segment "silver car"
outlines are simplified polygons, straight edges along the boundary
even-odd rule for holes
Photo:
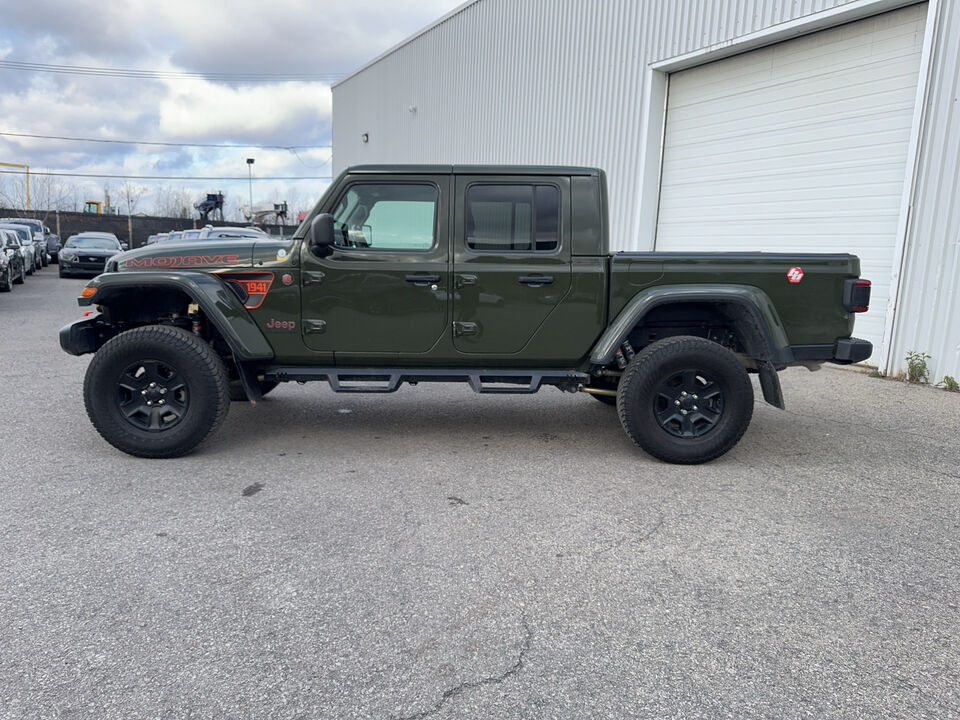
[[[47,242],[44,225],[39,219],[8,217],[6,218],[0,218],[0,223],[11,224],[16,224],[27,227],[31,234],[31,238],[34,245],[34,256],[37,270],[47,266],[49,262],[46,251],[47,247]]]
[[[33,243],[30,229],[22,224],[0,222],[0,228],[7,229],[15,231],[21,242],[21,253],[23,260],[24,266],[28,275],[32,275],[39,266],[39,259],[35,244]]]

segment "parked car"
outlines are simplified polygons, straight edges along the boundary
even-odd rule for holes
[[[46,249],[47,243],[45,231],[45,227],[40,220],[29,218],[17,218],[9,217],[7,218],[0,218],[0,223],[11,223],[26,226],[30,231],[32,241],[35,247],[34,257],[37,269],[47,266],[49,262]]]
[[[208,226],[199,231],[198,239],[239,238],[252,238],[256,239],[265,238],[269,238],[269,235],[259,228],[250,226],[248,227],[232,227],[228,226],[220,227],[214,227]]]
[[[52,232],[48,227],[44,226],[45,231],[46,247],[47,253],[52,262],[57,262],[58,255],[61,247],[60,236]]]
[[[182,232],[180,239],[183,240],[188,240],[197,239],[201,237],[202,229],[189,229]]]
[[[0,291],[12,291],[14,284],[23,284],[25,277],[25,271],[20,239],[16,232],[11,230],[0,229]]]
[[[0,228],[14,231],[20,239],[21,247],[21,254],[25,269],[26,275],[32,275],[37,268],[43,266],[38,264],[38,255],[35,244],[32,239],[32,235],[30,229],[26,226],[21,224],[13,223],[0,222]]]
[[[85,232],[70,236],[59,255],[59,274],[60,278],[73,276],[77,274],[92,275],[97,275],[103,272],[107,260],[126,249],[125,244],[120,242],[116,236],[110,233],[90,232]]]
[[[182,231],[171,231],[163,238],[158,240],[158,242],[171,242],[180,240],[182,235]]]

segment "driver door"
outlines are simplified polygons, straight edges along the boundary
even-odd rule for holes
[[[356,364],[378,359],[394,359],[403,354],[426,354],[443,338],[448,326],[449,248],[449,176],[413,175],[407,177],[364,175],[346,180],[332,211],[336,240],[326,256],[315,255],[307,242],[303,246],[301,288],[303,340],[308,349],[333,352],[336,364]]]

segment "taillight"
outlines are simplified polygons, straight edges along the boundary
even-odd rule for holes
[[[850,312],[859,313],[868,312],[871,292],[871,281],[863,279],[850,278],[844,281],[843,296],[843,303],[846,310]]]

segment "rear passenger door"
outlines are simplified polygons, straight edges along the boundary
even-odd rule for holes
[[[457,176],[455,197],[453,342],[457,351],[466,354],[519,354],[568,292],[571,281],[569,227],[565,209],[569,207],[569,178],[547,176],[481,176]]]

